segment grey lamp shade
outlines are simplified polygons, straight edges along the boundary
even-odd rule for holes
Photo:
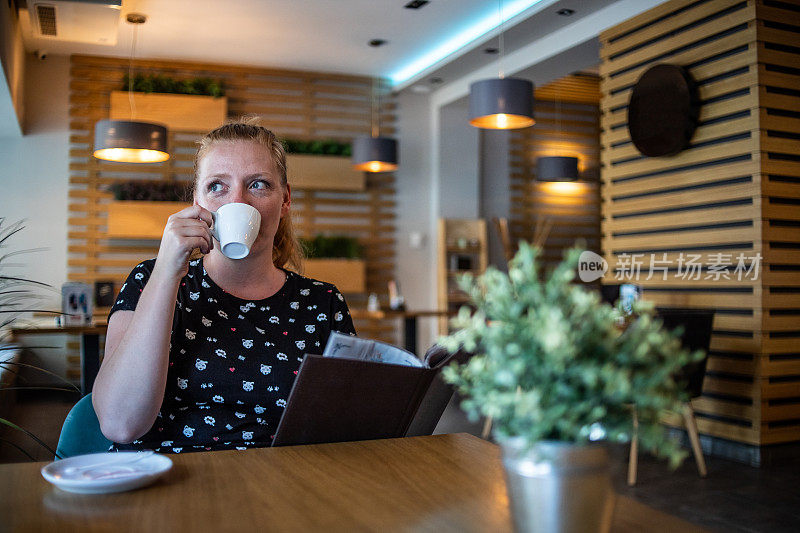
[[[398,145],[395,139],[387,137],[359,137],[354,140],[352,148],[352,161],[355,169],[370,172],[384,172],[397,170],[398,164]]]
[[[115,120],[101,120],[96,123],[94,141],[94,157],[104,160],[121,162],[144,163],[153,163],[166,161],[170,158],[167,149],[167,128],[162,125],[144,122]]]
[[[546,157],[538,157],[536,167],[536,179],[539,181],[572,181],[577,180],[579,176],[578,169],[578,158],[574,157],[556,156],[550,156]]]
[[[470,109],[470,124],[479,128],[494,129],[514,129],[528,127],[535,123],[533,116],[533,83],[527,80],[516,78],[499,78],[478,81],[471,84],[469,101]]]

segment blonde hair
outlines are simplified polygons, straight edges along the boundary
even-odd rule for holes
[[[227,123],[209,132],[198,141],[199,146],[194,158],[195,187],[198,179],[198,168],[201,161],[216,143],[221,142],[250,141],[257,143],[268,148],[280,176],[281,184],[284,188],[288,186],[286,157],[283,145],[273,132],[257,124],[258,117],[247,117],[234,122]],[[302,268],[303,250],[293,228],[290,211],[280,219],[277,231],[273,242],[272,259],[275,266],[280,268],[287,264],[296,269]]]

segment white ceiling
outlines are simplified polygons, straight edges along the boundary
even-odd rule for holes
[[[139,30],[136,57],[172,59],[389,77],[436,48],[444,45],[455,36],[493,17],[497,22],[499,2],[491,0],[433,0],[418,10],[403,8],[410,0],[124,0],[119,20],[118,43],[112,46],[67,42],[24,35],[27,50],[45,50],[51,54],[85,54],[129,57],[134,27],[125,22],[125,14],[133,11],[147,14],[148,20]],[[609,0],[537,0],[503,0],[504,11],[520,13],[504,25],[507,51],[522,46],[532,33],[550,31],[613,2]],[[482,53],[482,45],[499,32],[490,30],[422,73],[396,85],[398,89],[425,75],[432,76],[441,71],[452,77],[461,74],[454,67],[460,58],[472,69],[476,64],[496,61],[496,57]],[[577,12],[572,18],[555,14],[563,7],[570,7]],[[368,41],[378,38],[389,42],[378,49],[368,46]]]

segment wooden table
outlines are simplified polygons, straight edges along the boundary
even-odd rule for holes
[[[171,456],[175,467],[154,485],[131,492],[106,495],[79,495],[60,491],[45,481],[38,470],[46,463],[0,464],[0,530],[61,532],[174,531],[410,531],[511,531],[511,523],[498,447],[469,434],[454,434],[410,438],[233,451],[191,453]],[[614,532],[702,531],[694,526],[624,497],[618,497],[614,517]]]
[[[107,334],[107,324],[96,324],[97,325],[49,327],[33,327],[11,328],[12,341],[20,336],[31,335],[73,334],[81,336],[81,391],[83,396],[92,391],[93,384],[100,367],[99,336]]]

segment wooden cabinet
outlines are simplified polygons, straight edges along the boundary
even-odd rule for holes
[[[438,233],[438,249],[439,253],[438,270],[438,308],[442,310],[456,311],[463,305],[467,303],[467,295],[458,287],[457,282],[459,275],[466,273],[479,274],[484,272],[488,265],[487,229],[485,219],[440,219]],[[440,334],[446,334],[448,330],[447,325],[447,319],[441,319],[440,324]]]

